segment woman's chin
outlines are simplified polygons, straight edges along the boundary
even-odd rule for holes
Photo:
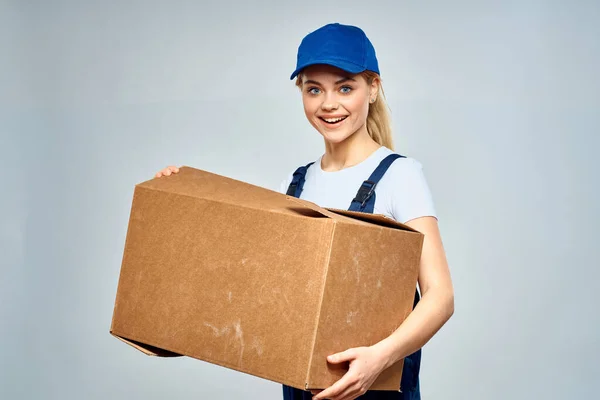
[[[321,134],[324,138],[327,143],[334,144],[338,144],[343,142],[348,139],[351,135],[346,132],[345,132],[320,131]]]

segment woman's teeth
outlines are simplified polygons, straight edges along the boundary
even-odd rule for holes
[[[336,118],[323,118],[321,119],[328,123],[336,123],[341,121],[345,119],[346,117],[345,115],[344,117]]]

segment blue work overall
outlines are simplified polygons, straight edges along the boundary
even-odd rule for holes
[[[419,374],[421,359],[421,348],[404,359],[403,373],[401,379],[401,391],[368,391],[357,399],[370,400],[420,400]],[[377,184],[384,175],[390,166],[395,160],[404,156],[396,154],[391,154],[383,159],[368,179],[362,183],[355,197],[350,204],[349,210],[367,213],[373,213],[375,201],[375,189]],[[287,191],[287,195],[296,197],[300,197],[303,187],[307,170],[314,163],[310,163],[305,166],[300,167],[294,172],[292,180]],[[310,400],[312,396],[311,392],[297,389],[283,384],[283,396],[284,400]],[[420,298],[418,291],[415,291],[414,309]]]

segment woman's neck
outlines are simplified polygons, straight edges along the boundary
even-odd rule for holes
[[[373,140],[368,133],[365,126],[365,130],[360,130],[350,136],[342,142],[336,143],[325,142],[326,151],[321,161],[321,168],[325,171],[336,171],[356,165],[368,158],[372,153],[381,147],[378,143]]]

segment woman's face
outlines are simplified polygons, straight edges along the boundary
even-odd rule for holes
[[[338,143],[342,142],[355,133],[362,130],[366,133],[366,121],[368,113],[370,100],[377,94],[378,82],[374,81],[371,85],[361,74],[353,75],[334,67],[325,65],[315,65],[306,68],[302,74],[302,96],[305,114],[312,126],[321,133],[328,143]]]

